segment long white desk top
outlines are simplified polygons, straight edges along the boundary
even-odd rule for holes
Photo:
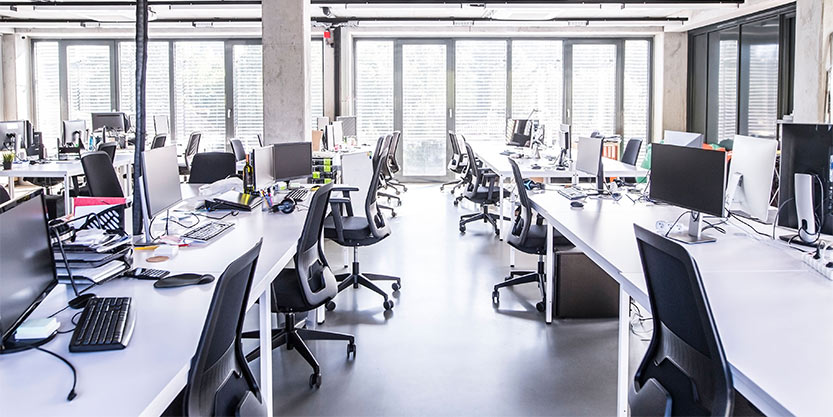
[[[42,164],[14,163],[11,170],[0,170],[0,176],[9,177],[36,177],[40,178],[49,177],[62,177],[66,175],[74,176],[83,174],[83,169],[80,160],[57,161],[50,161]],[[112,163],[116,168],[134,163],[132,154],[117,153]]]
[[[55,358],[36,350],[0,356],[0,415],[159,415],[185,384],[191,359],[195,352],[215,284],[160,290],[154,288],[151,281],[118,279],[91,290],[99,296],[132,296],[137,323],[132,339],[125,350],[90,353],[68,353],[68,345],[71,333],[59,335],[43,347],[65,356],[78,370],[78,397],[69,403],[65,400],[72,382],[69,369]],[[268,214],[257,209],[250,213],[243,212],[223,220],[235,223],[235,227],[217,240],[203,247],[183,248],[171,261],[150,264],[144,261],[151,251],[136,251],[134,265],[180,272],[211,273],[218,277],[228,264],[252,247],[260,237],[264,238],[249,302],[250,307],[279,270],[287,265],[295,251],[306,213],[301,210],[291,214]],[[60,284],[33,313],[30,318],[44,317],[60,309],[72,295],[71,289]],[[72,329],[70,319],[78,310],[67,309],[57,316],[62,323],[61,330]],[[193,194],[196,186],[183,185],[185,195]]]
[[[833,410],[833,334],[833,283],[805,266],[797,256],[798,252],[781,243],[755,238],[738,224],[724,224],[726,235],[710,231],[718,239],[717,243],[685,246],[697,262],[727,356],[732,367],[735,387],[768,415],[829,415]],[[657,220],[673,221],[684,211],[676,207],[634,204],[626,198],[619,201],[588,199],[582,209],[571,208],[568,200],[552,191],[531,195],[534,208],[548,219],[557,230],[566,235],[623,286],[630,296],[647,308],[649,303],[633,230],[633,222],[652,230]]]

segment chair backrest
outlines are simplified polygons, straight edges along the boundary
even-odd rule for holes
[[[232,153],[222,152],[203,152],[195,155],[193,159],[188,182],[194,184],[206,184],[227,178],[236,174],[236,159]]]
[[[115,142],[103,142],[99,144],[97,151],[105,152],[110,158],[111,164],[114,159],[118,144]]]
[[[371,159],[372,166],[375,171],[376,166],[381,159],[382,154],[383,154],[389,145],[390,140],[392,139],[392,135],[384,135],[379,137],[377,141],[376,147]]]
[[[167,136],[166,134],[157,134],[153,139],[151,145],[151,149],[155,149],[159,148],[164,147],[166,142]]]
[[[457,135],[453,132],[452,131],[448,131],[448,135],[452,150],[454,157],[458,157],[458,158],[462,156],[462,151],[460,147],[460,145],[457,139]]]
[[[262,243],[262,239],[244,254],[229,265],[216,281],[216,285],[196,352],[192,359],[184,394],[184,414],[198,416],[227,416],[234,415],[237,408],[250,392],[260,398],[259,388],[252,374],[244,355],[241,337],[246,310],[256,266]]]
[[[724,353],[696,263],[683,246],[634,224],[638,248],[642,263],[653,319],[653,333],[647,352],[635,374],[631,402],[634,415],[673,415],[731,415],[733,400],[733,388],[731,372]]]
[[[526,242],[533,217],[531,203],[524,185],[524,181],[519,167],[514,159],[507,158],[512,169],[515,183],[521,206],[520,212],[514,223],[512,234],[518,236],[520,244],[524,244]]]
[[[300,286],[306,302],[312,309],[322,305],[334,297],[338,292],[338,283],[327,262],[321,245],[325,219],[329,210],[327,210],[332,189],[332,184],[327,184],[320,187],[315,193],[310,201],[303,230],[299,239],[295,259],[295,264]]]
[[[242,143],[239,139],[230,139],[230,142],[233,153],[237,161],[245,160],[246,154],[245,149]]]
[[[388,165],[388,170],[390,174],[394,174],[400,171],[400,166],[396,158],[397,152],[401,142],[401,131],[394,131],[390,146],[390,149],[388,157],[389,162]]]
[[[375,238],[380,239],[390,234],[390,228],[385,218],[377,204],[377,192],[380,182],[390,149],[389,145],[392,135],[388,135],[380,138],[377,142],[377,150],[379,154],[379,158],[374,162],[374,169],[368,189],[365,201],[365,214],[372,234]]]
[[[621,162],[631,165],[635,165],[637,161],[643,140],[637,138],[633,138],[628,141],[622,156]]]
[[[193,157],[198,153],[201,137],[201,132],[192,132],[189,136],[185,151],[185,162],[186,168],[190,168],[192,161]]]
[[[469,163],[468,164],[468,175],[471,179],[471,185],[468,187],[471,189],[475,189],[482,184],[482,173],[478,166],[476,162],[475,155],[471,146],[467,142],[465,145]]]
[[[112,161],[107,153],[102,151],[97,151],[84,154],[81,159],[82,166],[87,182],[91,197],[124,197],[120,182]]]
[[[2,204],[9,201],[11,198],[9,194],[3,186],[0,186],[0,204]]]

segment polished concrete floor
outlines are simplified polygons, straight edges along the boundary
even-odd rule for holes
[[[281,348],[274,351],[274,410],[277,415],[344,416],[454,415],[458,416],[613,415],[616,403],[617,320],[559,320],[548,326],[534,307],[539,298],[535,284],[527,284],[514,290],[502,290],[499,309],[491,304],[492,285],[509,273],[507,251],[485,223],[472,223],[464,236],[457,229],[458,216],[475,211],[473,206],[453,206],[448,192],[441,193],[437,184],[411,184],[396,218],[391,219],[393,234],[382,243],[359,250],[362,271],[402,276],[402,287],[391,315],[384,312],[381,297],[367,289],[347,289],[336,297],[337,307],[318,328],[355,334],[357,346],[356,359],[347,359],[345,342],[321,341],[308,343],[322,366],[323,384],[317,391],[307,387],[311,370],[298,353]],[[328,259],[336,273],[345,272],[341,247],[327,242]],[[535,257],[519,254],[518,269],[534,267]],[[390,293],[390,284],[381,287]]]

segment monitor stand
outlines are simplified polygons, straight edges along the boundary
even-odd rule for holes
[[[669,235],[668,237],[686,244],[695,244],[715,242],[717,241],[717,239],[708,235],[704,235],[702,232],[702,213],[694,211],[692,210],[688,233],[686,234]]]

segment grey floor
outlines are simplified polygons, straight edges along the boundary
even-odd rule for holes
[[[410,185],[396,218],[391,220],[393,233],[387,240],[359,251],[362,271],[402,276],[402,289],[395,299],[394,314],[385,315],[381,297],[366,289],[347,289],[336,298],[337,310],[329,313],[321,329],[355,334],[358,352],[355,360],[347,360],[345,342],[318,341],[309,344],[322,367],[323,383],[319,390],[309,390],[307,383],[311,370],[296,351],[274,350],[274,410],[277,415],[456,415],[594,415],[613,415],[616,403],[617,320],[560,320],[548,326],[534,306],[539,299],[535,284],[527,284],[515,290],[502,290],[500,308],[493,308],[490,296],[493,284],[502,280],[509,270],[505,243],[499,241],[485,223],[471,223],[465,236],[456,229],[459,215],[474,211],[472,206],[453,207],[449,193],[440,193],[438,185],[415,185]],[[328,258],[336,273],[344,272],[341,248],[327,243]],[[534,267],[535,258],[528,255],[518,255],[518,269]]]

